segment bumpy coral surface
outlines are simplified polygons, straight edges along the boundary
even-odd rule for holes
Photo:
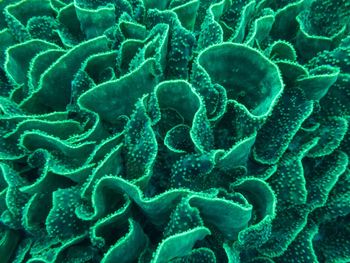
[[[229,263],[318,262],[341,263],[350,262],[350,174],[348,158],[350,152],[350,1],[344,0],[0,0],[0,262],[59,263],[101,262],[106,263]]]

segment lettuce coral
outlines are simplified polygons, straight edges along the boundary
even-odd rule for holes
[[[345,0],[15,0],[0,0],[0,262],[59,263],[101,262],[106,263],[178,263],[201,262],[216,263],[350,262],[350,128],[350,2]]]

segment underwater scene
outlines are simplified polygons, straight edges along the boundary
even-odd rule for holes
[[[350,0],[0,0],[0,263],[294,263],[350,263]]]

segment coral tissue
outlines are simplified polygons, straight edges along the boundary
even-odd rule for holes
[[[350,263],[350,128],[350,2],[346,0],[0,0],[0,263],[216,263]]]

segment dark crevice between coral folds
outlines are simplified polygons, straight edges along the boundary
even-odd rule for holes
[[[0,5],[0,263],[76,263],[80,262],[127,263],[175,263],[198,262],[219,263],[350,262],[350,184],[348,156],[350,152],[350,3],[346,0],[112,0],[1,0]]]

